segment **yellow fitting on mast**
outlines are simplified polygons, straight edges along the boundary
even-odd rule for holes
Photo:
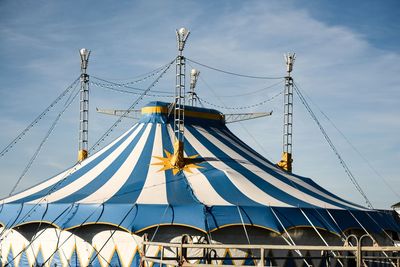
[[[78,153],[78,161],[80,162],[84,160],[88,157],[88,151],[86,150],[79,150]]]
[[[278,162],[277,165],[284,170],[288,172],[292,172],[292,163],[293,161],[291,153],[283,152],[282,156],[281,161]]]
[[[171,165],[175,167],[174,168],[181,170],[185,167],[186,164],[184,156],[184,143],[181,141],[177,140],[174,144],[174,151],[173,155],[171,159]]]

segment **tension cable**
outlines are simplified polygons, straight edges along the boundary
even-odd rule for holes
[[[227,74],[231,75],[236,76],[247,78],[258,79],[282,79],[285,77],[275,77],[259,76],[255,76],[243,74],[236,73],[224,70],[207,65],[196,61],[188,58],[186,58],[186,60],[198,65],[205,67],[212,70]]]
[[[175,58],[174,60],[169,63],[169,64],[160,74],[147,88],[133,103],[114,123],[99,139],[90,149],[89,152],[92,152],[97,149],[98,146],[104,141],[106,137],[108,137],[111,132],[117,127],[122,120],[122,119],[126,117],[129,113],[147,94],[159,81],[168,70],[175,61]]]
[[[141,92],[135,92],[133,91],[116,88],[113,87],[103,83],[101,83],[90,81],[90,84],[95,86],[101,88],[108,90],[115,91],[121,93],[131,94],[138,95],[142,95],[143,91],[145,91],[145,89],[141,89],[140,88]],[[166,98],[175,97],[171,94],[167,93],[163,94],[146,94],[146,96],[151,97],[162,97]],[[138,90],[140,89],[127,86],[124,86],[124,87],[133,89]]]
[[[158,74],[164,69],[169,66],[170,63],[168,63],[164,65],[146,73],[139,75],[138,75],[132,79],[140,78],[135,80],[123,83],[120,83],[108,81],[107,80],[92,76],[91,77],[91,78],[95,78],[108,83],[113,83],[118,86],[122,86],[139,83],[144,81]],[[110,80],[129,80],[127,79],[107,79]],[[141,78],[138,77],[143,77]]]
[[[270,101],[283,94],[283,90],[271,97],[262,101],[251,105],[234,107],[230,107],[214,104],[202,98],[198,97],[198,99],[211,106],[213,106],[219,108],[230,110],[236,110],[249,109],[264,105],[265,104]]]
[[[369,167],[377,176],[381,178],[383,182],[393,194],[400,198],[400,194],[393,189],[393,188],[385,178],[385,177],[381,175],[371,163],[360,151],[355,145],[353,145],[351,141],[347,137],[337,126],[328,116],[325,112],[323,112],[319,106],[314,102],[312,100],[304,91],[303,94],[318,110],[326,120],[330,123],[349,145],[360,157]]]
[[[73,97],[69,99],[69,102],[67,102],[63,109],[59,113],[53,122],[48,131],[36,150],[20,176],[17,180],[9,194],[10,197],[14,192],[23,178],[24,178],[27,173],[32,165],[39,154],[42,148],[55,128],[59,120],[64,113],[72,103],[73,101],[77,96],[79,92],[79,90],[77,90],[73,96]],[[74,90],[77,88],[76,83]]]
[[[344,160],[338,151],[318,119],[301,92],[296,84],[294,82],[294,88],[302,103],[305,107],[312,118],[318,126],[325,139],[331,148],[334,152],[343,168],[344,168],[345,172],[355,187],[362,196],[364,199],[366,203],[369,208],[373,209],[372,203],[370,201],[356,179]]]
[[[230,98],[235,97],[239,97],[252,95],[265,91],[274,87],[284,82],[283,78],[282,80],[266,87],[253,91],[246,93],[231,95],[218,95],[218,97]]]
[[[0,152],[0,158],[4,156],[7,152],[9,152],[11,148],[13,148],[15,144],[21,140],[27,133],[30,129],[31,129],[49,112],[60,100],[66,96],[77,83],[79,81],[80,77],[78,77],[74,82],[65,89],[51,104],[37,117],[14,139]]]

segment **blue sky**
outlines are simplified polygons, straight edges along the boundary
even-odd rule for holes
[[[373,167],[374,171],[321,116],[317,107],[313,107],[364,190],[376,208],[387,208],[399,200],[400,122],[399,118],[400,74],[400,3],[395,1],[145,1],[0,1],[0,108],[0,148],[4,147],[49,104],[70,83],[79,75],[79,48],[86,47],[92,50],[88,74],[115,81],[129,81],[172,60],[176,54],[175,29],[184,25],[192,31],[184,53],[187,57],[212,66],[239,73],[264,76],[283,76],[285,69],[282,54],[289,51],[298,53],[293,75],[297,84],[329,117]],[[363,204],[362,198],[354,188],[318,130],[297,98],[295,102],[294,145],[294,172],[310,177],[333,192],[352,201]],[[78,121],[78,103],[74,101],[70,110],[66,112],[30,170],[19,186],[18,190],[34,185],[75,162],[77,151]],[[199,67],[202,75],[197,88],[200,96],[212,103],[234,107],[253,104],[268,98],[281,90],[279,86],[243,98],[234,96],[270,86],[277,81],[254,80],[225,75]],[[240,137],[269,159],[278,161],[281,153],[282,99],[278,98],[260,107],[243,110],[247,112],[273,110],[275,114],[268,118],[232,125],[231,129]],[[0,196],[6,196],[36,149],[56,114],[47,117],[5,157],[0,158],[1,180]],[[119,94],[91,87],[90,142],[95,142],[116,119],[95,113],[95,108],[127,108],[135,99],[133,95]],[[157,85],[157,90],[174,91],[174,69]],[[133,122],[127,120],[112,134],[114,138]],[[139,107],[155,98],[148,98],[140,103]],[[227,113],[233,111],[220,109]]]

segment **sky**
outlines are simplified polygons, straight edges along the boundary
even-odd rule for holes
[[[184,53],[187,58],[219,69],[252,76],[281,77],[285,75],[284,52],[295,52],[297,56],[294,66],[293,77],[300,90],[308,97],[311,106],[342,156],[375,208],[389,209],[391,205],[400,201],[400,142],[398,138],[400,130],[400,87],[400,2],[395,0],[377,1],[368,0],[344,1],[277,1],[240,1],[230,0],[208,1],[39,1],[2,0],[0,6],[0,148],[4,148],[58,96],[80,73],[79,49],[84,47],[92,50],[88,72],[92,81],[97,77],[118,83],[136,81],[138,77],[170,62],[177,55],[175,30],[184,26],[191,31]],[[255,149],[273,162],[279,161],[282,149],[283,98],[279,96],[261,105],[254,105],[272,97],[283,90],[283,84],[276,80],[244,78],[225,74],[188,62],[188,69],[195,67],[201,72],[197,88],[198,95],[214,108],[221,105],[220,111],[225,113],[274,111],[270,117],[228,125],[231,130]],[[316,182],[338,195],[360,204],[366,204],[346,175],[337,158],[297,97],[294,104],[293,172],[313,178]],[[79,104],[76,99],[63,115],[26,174],[17,187],[17,192],[45,180],[74,164],[77,158],[79,117]],[[64,108],[67,98],[63,100],[20,141],[0,159],[0,197],[7,196],[31,159],[57,115]],[[95,108],[128,108],[138,96],[114,92],[91,84],[90,91],[89,143],[93,145],[117,118],[96,113]],[[174,69],[173,65],[153,90],[172,92],[174,88]],[[133,124],[133,120],[125,119],[102,145],[107,144]],[[139,108],[156,98],[148,97],[138,103]],[[145,89],[151,81],[147,80],[134,85]]]

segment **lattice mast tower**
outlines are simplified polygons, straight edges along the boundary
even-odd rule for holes
[[[287,74],[285,78],[284,101],[284,113],[283,136],[283,151],[281,161],[277,165],[287,172],[292,172],[292,164],[293,160],[292,155],[292,139],[293,117],[293,78],[291,77],[291,73],[293,69],[293,65],[296,57],[294,53],[288,53],[284,55],[287,69]]]
[[[87,69],[89,61],[89,58],[91,51],[85,48],[80,49],[81,68],[81,72],[80,81],[81,85],[80,90],[80,117],[79,138],[78,161],[82,161],[88,157],[88,131],[89,109],[89,76],[87,73]]]
[[[183,151],[184,145],[184,120],[185,98],[185,71],[186,67],[185,58],[183,55],[183,51],[185,46],[186,41],[190,33],[186,28],[181,28],[178,30],[176,30],[176,34],[178,47],[178,55],[176,59],[176,83],[175,92],[174,115],[174,132],[175,136],[174,145],[174,154],[172,160],[172,165],[179,169],[183,168],[185,164]]]

